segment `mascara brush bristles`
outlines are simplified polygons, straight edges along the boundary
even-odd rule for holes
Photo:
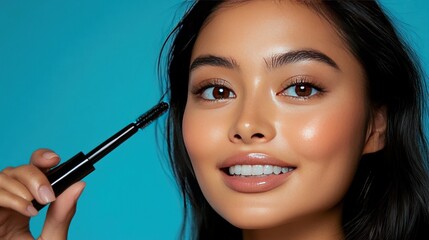
[[[168,109],[169,105],[165,102],[161,102],[155,106],[151,109],[149,110],[138,118],[137,119],[135,123],[138,128],[143,128],[149,124],[160,116]]]

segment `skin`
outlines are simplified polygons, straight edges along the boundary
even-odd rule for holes
[[[351,183],[362,154],[377,151],[384,145],[385,113],[382,109],[371,109],[366,96],[364,70],[348,49],[346,44],[336,32],[334,27],[313,11],[300,4],[283,1],[250,1],[220,8],[211,16],[198,35],[191,58],[188,98],[183,120],[183,135],[196,177],[206,199],[219,214],[233,225],[243,229],[244,239],[338,239],[343,239],[341,224],[342,200]],[[225,183],[225,173],[220,169],[230,157],[239,158],[252,153],[263,154],[296,168],[278,186],[268,191],[245,193],[232,188]],[[273,56],[304,50],[310,50],[328,56],[337,66],[317,59],[307,58],[274,66],[270,65]],[[308,81],[318,87],[314,90],[309,84],[302,86],[306,96],[297,97],[294,84],[301,81]],[[223,59],[221,64],[213,60],[213,56]]]
[[[39,149],[32,154],[30,164],[12,168],[7,168],[0,172],[0,239],[17,240],[35,239],[29,230],[29,218],[38,214],[37,210],[33,208],[31,202],[34,198],[40,203],[44,204],[52,202],[49,207],[41,234],[37,239],[39,240],[58,239],[67,239],[68,229],[76,209],[76,203],[85,186],[84,182],[79,182],[72,185],[59,196],[55,198],[54,194],[46,177],[43,172],[59,163],[59,156],[50,150],[46,149]],[[41,191],[39,189],[46,189]]]

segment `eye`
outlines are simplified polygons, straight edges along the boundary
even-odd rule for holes
[[[289,87],[284,91],[284,95],[295,97],[310,97],[318,93],[319,91],[314,87],[309,84],[305,83],[301,83],[299,84],[295,84]]]
[[[296,80],[284,88],[278,95],[287,96],[294,98],[299,98],[303,99],[310,98],[323,92],[322,88],[319,87],[312,83],[306,79],[298,79],[300,80]]]
[[[235,94],[232,90],[227,87],[219,85],[215,85],[213,86],[207,86],[200,90],[200,95],[203,99],[212,101],[219,100],[234,98],[235,98]]]
[[[236,94],[232,89],[231,84],[227,81],[223,79],[215,78],[211,78],[191,86],[190,92],[196,97],[201,100],[210,102],[223,101],[231,99],[236,98]]]

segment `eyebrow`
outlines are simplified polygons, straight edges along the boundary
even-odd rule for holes
[[[316,61],[324,63],[340,71],[340,69],[334,60],[333,60],[325,54],[319,51],[311,49],[300,50],[292,51],[274,55],[269,58],[263,58],[268,68],[271,69],[278,68],[284,65],[298,62],[303,61]],[[230,69],[239,68],[238,63],[233,59],[219,56],[211,55],[203,55],[198,57],[193,60],[190,66],[189,71],[193,71],[195,69],[204,66],[211,66],[222,67]]]
[[[215,66],[227,68],[231,69],[235,68],[239,68],[237,63],[234,59],[230,58],[223,57],[211,55],[202,55],[204,56],[200,56],[193,60],[193,62],[191,63],[189,71],[191,71],[199,67],[207,65],[210,66]]]
[[[264,59],[266,64],[269,69],[277,68],[287,64],[294,63],[302,61],[316,61],[324,63],[340,71],[340,69],[334,60],[333,60],[325,54],[319,51],[311,49],[305,49],[303,50],[292,51],[288,52],[274,55],[268,59]]]

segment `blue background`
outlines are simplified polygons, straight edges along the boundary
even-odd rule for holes
[[[0,169],[10,165],[15,166],[26,163],[32,151],[41,147],[54,149],[65,160],[80,151],[87,152],[137,117],[157,102],[161,94],[157,73],[157,57],[163,41],[186,8],[183,0],[160,0],[154,1],[132,0],[124,1],[86,0],[58,1],[0,0],[0,149]],[[176,239],[181,223],[181,201],[174,181],[168,169],[167,161],[162,153],[162,136],[157,143],[155,136],[155,125],[151,125],[121,146],[96,165],[97,170],[85,179],[87,186],[79,202],[78,210],[71,226],[70,239]],[[421,58],[425,71],[429,72],[429,1],[418,1],[385,0],[381,1],[394,16],[399,27]],[[40,215],[32,220],[32,229],[37,237],[40,232],[46,208]]]

